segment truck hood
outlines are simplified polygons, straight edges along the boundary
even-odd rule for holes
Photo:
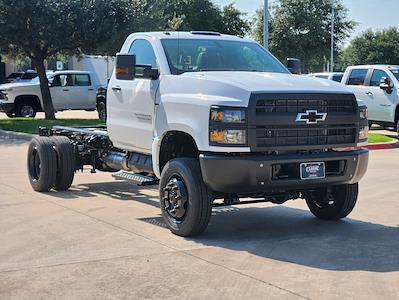
[[[166,75],[161,78],[160,93],[165,101],[175,101],[180,98],[179,102],[187,102],[198,105],[210,106],[213,105],[236,106],[248,106],[250,97],[252,93],[321,93],[354,94],[343,85],[330,80],[313,78],[304,76],[288,74],[259,72],[247,72],[209,71],[207,72],[189,72],[178,75]]]
[[[350,92],[345,86],[339,83],[329,80],[308,77],[300,75],[296,75],[280,73],[252,72],[240,72],[218,71],[214,71],[210,72],[205,72],[185,73],[180,76],[205,80],[208,81],[219,82],[224,85],[231,85],[249,92],[299,92],[329,92],[346,93]]]
[[[39,85],[38,84],[30,83],[30,81],[28,82],[19,82],[13,83],[1,84],[0,86],[0,90],[14,89],[15,88],[23,87],[35,85]]]

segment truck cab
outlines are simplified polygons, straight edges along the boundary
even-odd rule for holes
[[[377,124],[387,127],[395,127],[399,135],[399,66],[391,65],[365,65],[363,66],[352,66],[347,68],[343,78],[342,83],[348,86],[355,94],[358,99],[363,99],[368,108],[369,112],[369,119],[370,125]]]
[[[172,232],[181,236],[191,236],[204,232],[210,220],[213,206],[239,204],[263,201],[281,204],[289,200],[304,199],[313,214],[322,219],[340,219],[346,217],[355,206],[358,194],[358,183],[367,170],[368,158],[367,142],[368,134],[367,107],[346,87],[336,82],[291,74],[273,55],[254,41],[214,32],[169,32],[135,33],[128,37],[116,59],[116,67],[108,85],[107,96],[107,128],[68,128],[57,126],[50,130],[42,129],[41,134],[45,137],[33,141],[28,154],[28,166],[32,187],[38,191],[46,191],[52,188],[67,189],[72,184],[73,170],[83,169],[83,165],[91,165],[94,170],[113,172],[113,176],[143,185],[158,184],[161,211],[165,223]],[[43,161],[34,158],[41,151],[48,156],[48,149],[56,149],[61,161],[74,161],[74,167],[49,167],[46,178],[36,175],[37,161],[44,167]]]

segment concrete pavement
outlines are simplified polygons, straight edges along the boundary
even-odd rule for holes
[[[214,209],[211,223],[205,234],[197,238],[185,239],[172,235],[163,225],[158,206],[157,188],[140,188],[121,181],[115,181],[106,173],[90,174],[88,170],[76,175],[73,187],[69,192],[39,194],[32,191],[28,182],[25,168],[26,142],[11,141],[0,138],[0,299],[50,299],[128,298],[239,299],[245,298],[280,299],[395,299],[399,294],[399,204],[397,179],[399,175],[399,149],[372,152],[369,172],[362,182],[359,202],[349,219],[339,222],[325,222],[315,219],[308,211],[303,201],[291,201],[282,206],[262,204]]]

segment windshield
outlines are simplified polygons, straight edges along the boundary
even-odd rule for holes
[[[220,40],[192,39],[164,39],[162,42],[172,74],[181,74],[185,72],[214,71],[242,71],[263,72],[288,73],[287,69],[275,58],[263,48],[255,43]]]
[[[399,69],[390,69],[391,73],[395,76],[398,81],[399,79]]]

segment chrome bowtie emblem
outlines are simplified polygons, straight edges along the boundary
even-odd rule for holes
[[[319,122],[325,121],[327,116],[327,113],[320,113],[316,110],[308,110],[304,113],[298,113],[297,115],[296,122],[306,122],[306,124],[316,124]]]

